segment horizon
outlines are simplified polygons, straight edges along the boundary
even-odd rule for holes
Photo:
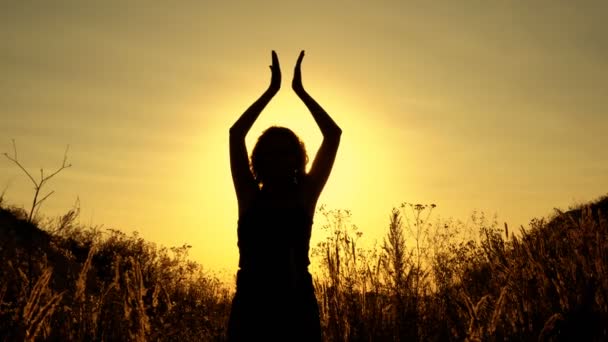
[[[70,145],[68,160],[73,166],[54,177],[42,192],[55,191],[39,211],[46,216],[62,215],[80,199],[82,223],[139,232],[146,240],[167,246],[193,245],[189,257],[214,270],[236,270],[238,258],[236,239],[237,206],[228,163],[228,128],[251,103],[258,98],[270,81],[270,50],[277,50],[283,77],[281,90],[261,115],[246,139],[249,153],[261,131],[273,124],[289,126],[304,140],[311,160],[322,139],[311,116],[290,89],[290,81],[298,52],[307,51],[301,70],[304,86],[342,128],[343,135],[335,166],[318,204],[352,211],[352,221],[365,233],[365,239],[381,239],[388,226],[391,209],[405,202],[435,204],[434,217],[466,220],[473,211],[482,211],[513,227],[526,226],[532,218],[550,215],[554,209],[590,202],[608,193],[608,158],[604,158],[608,139],[608,42],[602,37],[608,26],[603,17],[608,5],[599,1],[580,4],[545,2],[534,4],[423,4],[385,2],[381,5],[312,2],[296,5],[256,6],[250,3],[230,4],[187,3],[179,7],[157,2],[142,6],[115,1],[80,4],[58,2],[34,6],[20,2],[0,5],[0,35],[5,46],[0,54],[0,153],[13,151],[11,139],[15,138],[19,160],[35,177],[42,166],[48,175],[60,165],[66,145]],[[0,162],[0,189],[6,188],[5,201],[27,209],[33,194],[28,178],[4,156]],[[312,240],[317,239],[322,217],[316,216]]]

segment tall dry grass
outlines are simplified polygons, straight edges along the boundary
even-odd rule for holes
[[[608,340],[608,209],[608,196],[599,200],[544,219],[532,220],[528,228],[520,227],[516,233],[511,227],[481,213],[473,213],[467,222],[432,218],[433,205],[405,204],[392,210],[388,216],[385,238],[376,245],[364,244],[366,235],[351,222],[351,213],[346,210],[330,210],[322,206],[317,214],[327,238],[312,249],[312,261],[316,270],[315,283],[324,337],[328,341],[492,341],[515,340],[534,341]],[[117,230],[85,227],[78,224],[78,208],[55,220],[29,220],[25,210],[8,209],[0,205],[0,255],[4,262],[0,266],[0,340],[143,341],[208,341],[225,339],[225,324],[230,310],[231,288],[188,258],[189,245],[169,248],[155,246],[135,234],[127,235]]]
[[[320,211],[326,222],[327,239],[315,247],[314,254],[322,269],[316,278],[317,290],[325,336],[328,341],[482,341],[515,340],[563,341],[578,340],[602,341],[608,339],[608,217],[602,211],[608,210],[608,197],[567,212],[558,212],[548,220],[533,220],[528,229],[521,228],[518,234],[509,233],[508,224],[501,225],[481,213],[474,213],[466,223],[455,221],[428,221],[434,205],[405,204],[393,210],[383,245],[366,250],[359,248],[361,233],[351,224],[349,211]]]
[[[77,209],[58,219],[45,221],[46,230],[40,230],[35,224],[30,222],[23,211],[0,208],[0,254],[5,261],[0,266],[0,340],[129,341],[169,340],[192,341],[223,339],[225,322],[229,312],[230,288],[199,265],[188,260],[188,245],[170,248],[159,247],[145,241],[136,234],[129,236],[117,230],[103,230],[99,228],[85,228],[77,223]]]

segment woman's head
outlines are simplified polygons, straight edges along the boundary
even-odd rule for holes
[[[304,174],[306,165],[308,160],[304,144],[293,131],[284,127],[274,126],[265,130],[259,138],[252,152],[251,159],[251,169],[256,180],[259,184],[268,183],[279,183],[299,181],[299,179]]]

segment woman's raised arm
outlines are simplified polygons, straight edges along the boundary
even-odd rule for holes
[[[292,88],[308,108],[322,133],[323,137],[322,143],[315,157],[308,176],[310,189],[313,202],[315,203],[319,196],[331,172],[338,148],[342,131],[339,127],[322,107],[304,90],[301,77],[301,65],[304,55],[304,51],[301,51],[295,67]]]
[[[272,50],[272,65],[270,66],[272,74],[269,88],[263,93],[261,97],[252,104],[239,118],[232,126],[229,131],[230,164],[232,177],[239,204],[239,215],[245,209],[246,203],[257,188],[257,184],[254,179],[249,167],[249,160],[245,142],[245,138],[248,132],[262,111],[280,88],[281,78],[281,73],[278,58],[276,52]]]

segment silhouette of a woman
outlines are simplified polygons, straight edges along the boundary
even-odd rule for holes
[[[318,305],[316,301],[312,279],[308,270],[309,260],[308,255],[313,217],[317,201],[331,171],[340,141],[341,130],[325,111],[304,89],[301,78],[301,65],[305,51],[300,52],[295,68],[292,88],[308,108],[322,133],[323,141],[308,174],[304,171],[308,160],[304,145],[292,131],[283,127],[269,127],[259,138],[253,150],[250,164],[245,142],[245,136],[264,108],[280,88],[281,74],[277,54],[272,50],[271,83],[263,95],[246,110],[230,129],[230,155],[231,171],[238,201],[239,218],[238,223],[239,270],[237,274],[237,288],[233,301],[228,330],[229,341],[321,341],[321,336]]]

